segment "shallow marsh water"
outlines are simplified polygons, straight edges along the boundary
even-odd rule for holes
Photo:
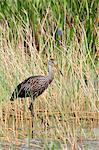
[[[11,150],[41,150],[45,149],[46,150],[50,149],[53,150],[51,149],[58,150],[62,150],[60,149],[65,150],[71,150],[71,146],[68,144],[65,146],[64,144],[63,147],[60,143],[51,141],[49,142],[48,143],[48,144],[44,146],[42,140],[38,139],[33,139],[30,141],[30,145],[26,144],[28,143],[17,146],[19,145],[17,145],[6,142],[0,142],[0,150],[6,150],[10,149]],[[99,140],[85,140],[81,142],[78,142],[77,144],[77,150],[99,150]],[[38,142],[39,140],[39,144]]]
[[[43,139],[37,138],[32,138],[34,139],[29,140],[31,139],[27,139],[19,140],[20,144],[17,145],[14,141],[14,140],[10,142],[6,142],[1,140],[0,145],[0,150],[9,150],[7,149],[16,150],[44,150],[42,149],[49,150],[49,149],[53,150],[51,149],[56,150],[71,150],[71,146],[67,141],[67,144],[66,145],[61,143],[62,142],[56,141],[58,140],[53,140],[49,139],[45,142]],[[96,138],[97,139],[84,139],[80,141],[79,140],[76,144],[76,149],[79,150],[99,150],[99,128],[94,128],[92,129]],[[86,134],[88,134],[88,129],[83,129]]]
[[[99,113],[98,115],[94,113],[94,115],[91,113],[87,116],[85,111],[82,116],[79,113],[75,112],[71,113],[71,112],[66,115],[68,116],[63,117],[63,121],[59,113],[55,114],[55,116],[50,116],[47,111],[45,112],[37,112],[39,113],[35,115],[34,121],[29,111],[25,111],[22,109],[18,108],[17,107],[13,113],[12,110],[8,112],[8,108],[6,107],[7,110],[5,114],[3,109],[2,112],[0,122],[0,150],[10,150],[8,149],[15,150],[43,150],[41,149],[47,150],[51,149],[60,150],[71,150],[72,142],[73,144],[72,140],[74,140],[74,148],[76,144],[76,149],[79,150],[98,150],[99,144]],[[73,128],[75,135],[73,138],[69,137],[70,143],[70,145],[68,141],[68,136],[72,134],[71,128],[72,129]],[[32,129],[34,131],[34,135],[32,139],[31,138],[31,133]],[[32,126],[32,120],[34,123],[33,129]],[[59,135],[58,136],[57,131],[58,129],[59,133]],[[66,142],[63,143],[63,138]],[[65,131],[61,132],[61,130],[62,129]],[[90,118],[86,120],[86,117]],[[61,138],[62,136],[62,140],[60,140]],[[68,130],[70,127],[69,132]],[[76,113],[77,117],[75,115]],[[68,128],[68,124],[69,126],[69,128]],[[95,120],[94,118],[95,115]]]

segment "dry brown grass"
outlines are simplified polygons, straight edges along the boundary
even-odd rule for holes
[[[92,57],[85,45],[86,37],[83,25],[80,29],[81,31],[80,44],[77,40],[76,33],[73,40],[70,45],[66,45],[65,37],[63,36],[60,46],[58,46],[50,35],[51,34],[45,33],[48,35],[44,38],[47,42],[45,44],[41,41],[42,48],[47,47],[45,53],[44,55],[42,51],[38,53],[35,46],[36,45],[32,46],[31,39],[28,44],[29,45],[28,49],[31,55],[28,55],[25,48],[23,44],[24,38],[22,35],[22,27],[18,27],[18,37],[17,41],[13,41],[16,39],[9,40],[9,28],[6,23],[6,27],[0,26],[0,32],[2,33],[0,37],[1,46],[0,49],[0,76],[1,80],[0,89],[0,102],[1,106],[0,113],[0,137],[4,138],[8,141],[12,141],[13,138],[17,141],[31,135],[32,127],[32,123],[35,123],[33,128],[34,132],[34,137],[42,138],[50,138],[60,140],[66,143],[66,139],[73,145],[82,138],[91,137],[95,138],[95,134],[90,131],[94,127],[99,127],[99,107],[98,92],[99,84],[97,87],[97,92],[94,86],[94,80],[97,80],[98,71],[96,66]],[[16,86],[18,84],[26,78],[32,75],[45,74],[47,73],[47,68],[44,64],[50,57],[50,56],[55,58],[64,75],[62,78],[57,71],[55,74],[55,78],[52,84],[43,95],[36,99],[35,104],[35,114],[34,121],[31,117],[31,115],[28,109],[28,104],[30,99],[21,101],[19,100],[14,101],[13,105],[10,104],[10,97],[12,92]],[[86,135],[82,128],[90,128],[89,135]],[[25,28],[28,33],[31,38],[31,33],[29,28]],[[50,48],[50,41],[55,46]],[[87,86],[85,83],[85,76],[87,80]],[[80,127],[80,132],[78,136],[78,130]],[[51,49],[50,53],[47,49]]]

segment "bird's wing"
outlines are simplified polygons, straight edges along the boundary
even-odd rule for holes
[[[18,88],[19,86],[18,95],[20,97],[22,97],[22,94],[24,98],[26,96],[24,95],[33,96],[34,98],[34,94],[36,91],[36,87],[38,83],[39,85],[39,78],[42,76],[31,76],[33,77],[29,77],[29,78],[25,80],[16,87]]]
[[[22,82],[17,86],[12,94],[11,99],[9,100],[13,100],[18,97],[31,97],[32,95],[33,98],[41,94],[38,94],[40,89],[41,89],[42,84],[44,83],[44,79],[46,79],[42,76],[32,76],[28,78]],[[43,91],[43,88],[42,89]]]
[[[42,94],[47,87],[48,87],[48,83],[45,76],[40,76],[33,79],[33,85],[32,83],[30,87],[34,97],[36,97]]]

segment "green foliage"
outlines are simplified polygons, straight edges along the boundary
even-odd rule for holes
[[[54,22],[59,28],[60,24],[63,30],[63,28],[67,22],[66,17],[67,15],[69,21],[70,21],[72,17],[75,23],[76,19],[76,15],[77,17],[78,15],[79,21],[83,22],[84,28],[85,26],[86,35],[88,43],[88,47],[90,47],[92,44],[93,34],[94,30],[95,20],[97,16],[97,12],[98,0],[93,1],[87,0],[82,1],[76,0],[70,1],[72,0],[60,0],[56,1],[52,0],[29,0],[2,0],[0,4],[0,18],[1,22],[6,20],[7,21],[10,28],[13,32],[13,34],[16,34],[16,26],[19,24],[23,25],[21,26],[27,25],[31,26],[33,31],[36,32],[39,27],[39,24],[38,19],[40,18],[41,22],[44,17],[46,13],[48,7],[49,7],[51,11],[51,15],[53,16]],[[70,41],[73,34],[73,30],[71,27],[70,36]],[[49,22],[50,17],[48,15],[47,21]],[[50,23],[47,27],[52,28]],[[73,24],[75,28],[77,24]],[[15,27],[15,23],[16,21],[16,25]]]
[[[55,141],[50,141],[45,145],[44,150],[61,150],[62,148],[61,144],[59,143],[61,142]]]
[[[75,127],[71,125],[70,117],[68,112],[73,111],[81,112],[84,111],[92,111],[94,112],[98,110],[96,103],[97,102],[98,92],[95,91],[94,82],[97,78],[98,74],[97,68],[98,64],[98,57],[97,53],[98,45],[98,39],[97,35],[98,27],[98,14],[97,10],[98,4],[98,0],[56,0],[0,0],[0,106],[2,103],[2,101],[9,101],[12,92],[17,85],[21,82],[28,77],[32,75],[39,75],[47,73],[47,65],[43,64],[51,57],[56,59],[58,63],[58,67],[62,70],[64,76],[62,78],[57,70],[53,84],[48,88],[47,96],[43,95],[43,97],[38,98],[39,103],[36,103],[37,111],[38,113],[39,108],[45,110],[46,122],[50,122],[48,126],[52,125],[52,131],[45,134],[38,132],[41,130],[37,130],[39,138],[43,134],[44,138],[48,136],[57,139],[62,138],[62,140],[66,141],[66,132],[70,137],[71,144],[75,138],[76,134]],[[53,141],[45,146],[45,149],[60,149],[60,143],[55,143],[57,142]],[[36,127],[41,129],[41,125],[39,121],[36,122]],[[47,110],[51,114],[52,118],[48,117]],[[74,127],[74,133],[71,131]],[[57,115],[61,115],[61,123],[60,120],[60,116]],[[30,140],[28,137],[28,145]],[[78,121],[81,126],[82,124]],[[25,111],[27,114],[29,112]],[[76,119],[78,120],[78,115]],[[23,127],[23,121],[22,124]],[[74,142],[75,145],[75,139]]]

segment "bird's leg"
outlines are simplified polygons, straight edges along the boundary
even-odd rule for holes
[[[32,139],[34,136],[34,131],[33,133],[34,129],[34,112],[33,103],[31,101],[29,108],[30,112],[31,110],[32,120]]]
[[[34,109],[32,101],[29,107],[29,109],[31,112],[32,117],[34,117]]]

